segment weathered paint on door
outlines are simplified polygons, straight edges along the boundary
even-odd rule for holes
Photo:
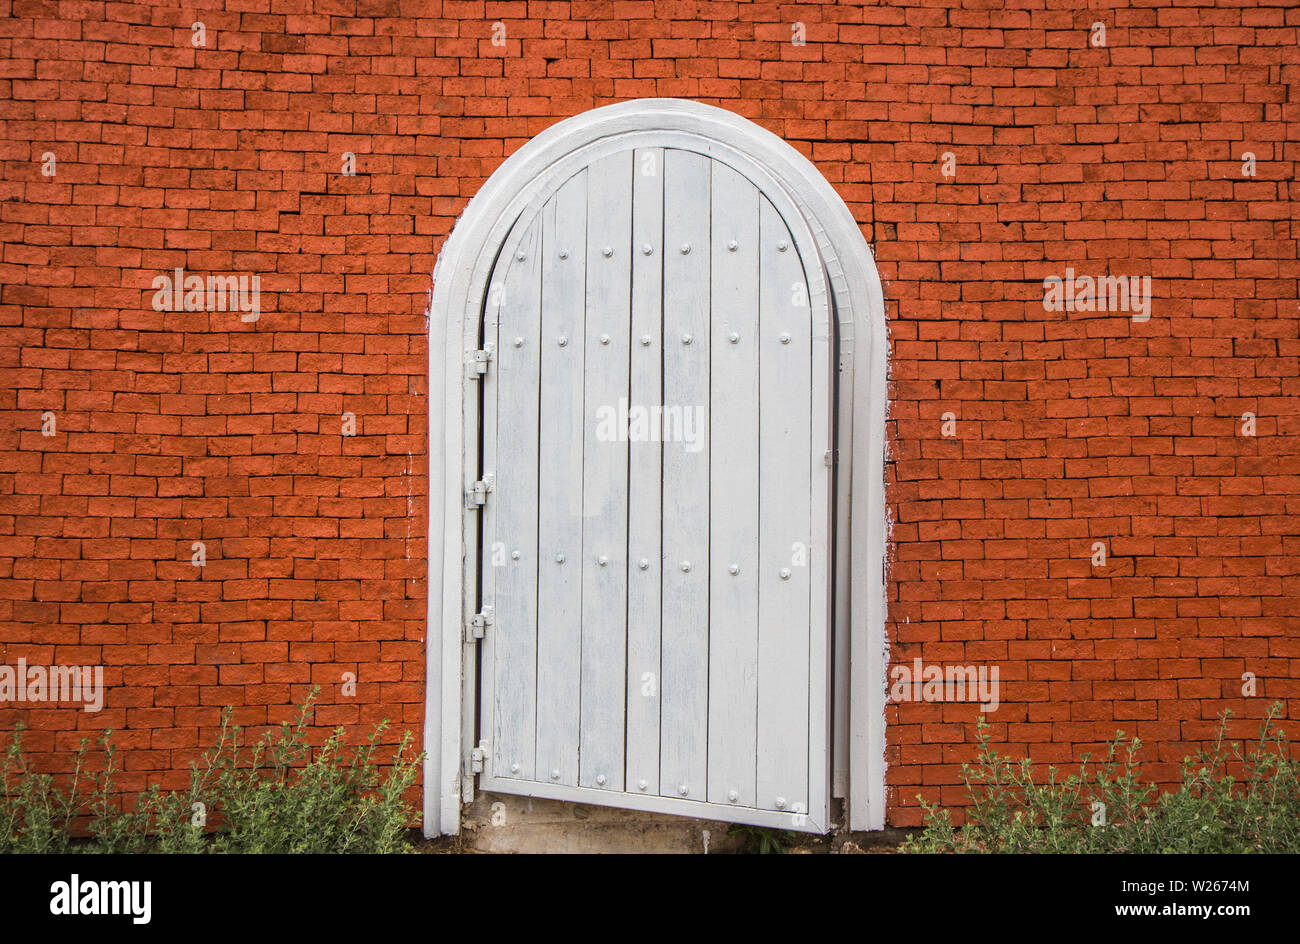
[[[599,155],[518,219],[498,256],[484,303],[484,345],[494,356],[483,382],[480,474],[494,485],[481,511],[479,608],[491,614],[482,647],[479,730],[484,749],[481,789],[818,831],[828,826],[832,388],[831,320],[824,270],[807,226],[784,193],[767,193],[717,157],[673,147],[639,147]]]

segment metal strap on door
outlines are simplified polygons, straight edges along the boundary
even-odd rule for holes
[[[470,366],[483,380],[482,479],[467,485],[467,507],[482,515],[479,607],[468,636],[482,639],[480,727],[483,789],[812,830],[827,828],[829,699],[832,352],[825,276],[807,227],[780,192],[770,196],[734,168],[704,154],[672,148],[637,148],[598,157],[517,222],[495,265],[484,307],[484,354]]]

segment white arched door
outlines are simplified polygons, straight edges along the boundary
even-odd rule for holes
[[[853,214],[814,165],[778,137],[733,113],[689,100],[645,99],[600,107],[557,123],[523,145],[482,186],[438,254],[430,305],[428,585],[424,821],[426,835],[457,832],[464,804],[478,788],[815,830],[828,829],[827,794],[845,799],[843,823],[855,830],[884,826],[885,532],[884,482],[886,343],[883,296],[871,254]]]
[[[477,586],[470,588],[471,636],[481,639],[477,760],[481,789],[817,831],[829,826],[834,350],[828,280],[813,235],[794,201],[756,165],[662,134],[602,143],[578,159],[525,206],[508,230],[483,291],[481,353],[472,360],[479,384],[477,477],[466,495],[466,514],[477,519]]]

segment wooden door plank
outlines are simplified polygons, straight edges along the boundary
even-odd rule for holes
[[[711,213],[711,308],[710,425],[710,546],[708,743],[708,801],[752,807],[756,804],[756,747],[758,648],[759,393],[758,362],[759,193],[752,183],[731,168],[712,161]]]
[[[661,557],[662,448],[657,436],[641,435],[629,442],[628,585],[626,775],[626,791],[638,794],[659,794]],[[634,156],[633,201],[633,255],[630,405],[645,407],[662,404],[663,298],[663,148],[638,149]]]
[[[538,477],[538,412],[531,405],[536,401],[540,370],[539,334],[541,307],[541,218],[534,218],[515,245],[506,244],[509,255],[503,254],[489,287],[488,306],[496,351],[485,382],[485,468],[495,473],[496,486],[484,508],[483,600],[494,607],[494,623],[485,629],[483,672],[493,671],[491,690],[484,707],[484,730],[490,732],[491,772],[497,776],[531,780],[535,777]]]
[[[539,556],[536,762],[538,779],[552,784],[577,785],[578,775],[580,664],[582,517],[584,301],[587,190],[585,169],[568,180],[542,210],[542,281],[541,360],[539,423],[544,442],[539,457],[538,552]]]
[[[760,471],[759,686],[757,756],[758,805],[759,809],[808,809],[809,691],[809,545],[811,541],[811,484],[809,460],[811,411],[811,329],[805,276],[787,226],[765,197],[760,210]]]
[[[709,379],[709,231],[710,179],[709,160],[700,154],[670,148],[664,154],[664,273],[663,296],[664,346],[663,486],[666,499],[663,509],[661,736],[660,792],[664,795],[705,799],[707,766],[709,452],[707,442]]]
[[[586,258],[585,437],[583,473],[583,546],[580,564],[582,575],[580,785],[614,791],[624,790],[624,765],[627,598],[628,446],[626,428],[621,419],[629,392],[630,267],[632,151],[624,151],[595,161],[588,168],[588,206]]]

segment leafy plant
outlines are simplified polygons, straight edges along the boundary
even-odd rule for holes
[[[53,776],[34,771],[22,751],[23,727],[20,723],[16,727],[0,764],[0,853],[66,853],[70,841],[68,828],[77,804],[76,793],[79,776],[73,776],[70,794],[55,789]],[[80,773],[86,746],[84,741],[76,757],[76,770]]]
[[[277,737],[269,734],[245,753],[238,729],[228,738],[228,716],[223,720],[221,744],[231,743],[231,748],[210,753],[206,770],[211,776],[223,823],[215,835],[216,851],[261,853],[392,852],[405,849],[402,835],[410,813],[404,798],[418,771],[414,761],[402,762],[412,740],[408,732],[398,749],[399,761],[388,778],[382,778],[373,757],[387,723],[377,725],[367,743],[345,758],[342,728],[336,730],[314,756],[305,741],[307,717],[305,708],[295,723],[283,725]]]
[[[1282,731],[1273,725],[1283,706],[1271,706],[1261,724],[1257,743],[1245,747],[1224,741],[1229,713],[1222,714],[1212,747],[1183,760],[1179,788],[1164,793],[1142,780],[1137,758],[1141,742],[1118,733],[1102,759],[1089,770],[1091,755],[1085,755],[1077,772],[1062,778],[1053,766],[1039,779],[1029,757],[1016,762],[992,748],[986,720],[979,719],[979,754],[975,765],[963,764],[963,777],[970,800],[965,827],[955,828],[948,810],[922,802],[927,821],[924,831],[904,842],[901,852],[1227,853],[1300,851],[1300,768]],[[1240,780],[1233,777],[1232,769],[1241,770]]]
[[[788,831],[743,824],[734,824],[728,830],[728,835],[738,835],[741,839],[740,852],[747,854],[783,854],[787,852],[787,847],[794,839],[794,834]]]
[[[16,730],[4,754],[0,800],[0,852],[325,853],[355,852],[382,853],[410,851],[404,833],[413,813],[405,798],[416,778],[421,755],[410,757],[411,735],[405,734],[386,773],[376,760],[386,723],[377,724],[366,743],[349,751],[343,744],[343,728],[338,728],[315,750],[306,742],[315,689],[293,720],[248,746],[241,728],[231,725],[232,709],[224,710],[217,743],[191,770],[189,789],[165,792],[154,786],[130,800],[115,790],[116,754],[109,730],[99,739],[105,761],[99,772],[87,773],[88,742],[82,741],[67,790],[60,789],[51,776],[33,771],[22,752],[22,730]],[[79,817],[89,819],[87,843],[73,842],[74,826]]]

